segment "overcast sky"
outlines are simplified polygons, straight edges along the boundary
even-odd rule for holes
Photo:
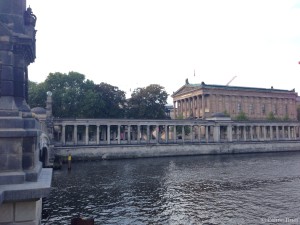
[[[37,57],[35,62],[29,66],[29,79],[38,82],[43,82],[49,73],[58,72],[67,73],[71,71],[79,72],[96,83],[105,82],[118,87],[130,96],[130,92],[139,87],[144,87],[150,84],[161,84],[170,95],[184,84],[187,77],[190,83],[201,83],[225,85],[235,76],[237,76],[229,85],[268,88],[273,87],[279,89],[295,89],[300,93],[300,24],[300,0],[142,0],[27,0],[37,18]]]

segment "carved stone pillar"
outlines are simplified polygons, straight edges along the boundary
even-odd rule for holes
[[[119,145],[121,142],[121,132],[120,125],[118,125],[117,136],[117,141]]]
[[[227,140],[230,142],[232,142],[232,125],[231,124],[227,126]]]
[[[131,142],[131,125],[128,125],[127,139],[127,143],[130,144]]]
[[[77,145],[78,144],[77,135],[77,125],[74,125],[73,135],[74,141],[74,145]]]
[[[168,143],[169,136],[169,132],[168,125],[165,125],[165,142]]]
[[[147,125],[147,143],[150,143],[151,138],[150,133],[150,127],[151,126]]]
[[[139,125],[137,125],[137,143],[140,144],[141,140],[141,126]]]
[[[178,111],[177,113],[178,109],[176,107],[176,101],[173,102],[174,116],[175,120],[177,117]],[[178,104],[177,102],[177,106],[178,108]]]
[[[111,139],[110,141],[111,137],[110,125],[107,125],[107,144],[110,144],[111,143]]]
[[[61,141],[64,146],[66,143],[66,139],[65,132],[66,128],[65,130],[66,126],[67,125],[62,125],[62,134]]]
[[[174,142],[175,144],[177,141],[177,134],[176,125],[174,125],[174,130],[173,128],[174,132],[173,136]]]
[[[156,125],[156,143],[159,143],[160,135],[159,129],[159,125]]]
[[[86,125],[85,128],[85,145],[88,145],[89,143],[89,125]]]
[[[205,99],[204,94],[202,94],[201,103],[201,113],[203,120],[205,117]]]
[[[100,139],[100,134],[99,129],[99,125],[96,125],[96,143],[98,146]]]

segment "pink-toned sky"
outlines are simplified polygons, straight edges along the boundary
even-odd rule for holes
[[[300,0],[167,0],[42,0],[27,0],[37,18],[37,59],[29,68],[30,81],[43,82],[50,72],[63,72],[76,71],[84,74],[96,83],[105,82],[118,87],[130,96],[130,91],[138,87],[144,87],[150,84],[159,84],[165,87],[170,95],[184,84],[187,77],[190,83],[201,83],[225,85],[235,76],[230,85],[268,88],[272,87],[280,89],[295,89],[300,92],[300,19]]]

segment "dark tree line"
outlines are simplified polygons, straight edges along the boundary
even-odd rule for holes
[[[126,99],[125,92],[116,87],[106,83],[95,84],[92,80],[85,79],[85,75],[75,72],[70,72],[67,74],[57,72],[55,73],[50,73],[44,82],[39,83],[29,82],[29,97],[28,102],[31,108],[36,107],[45,107],[46,95],[46,91],[51,91],[53,100],[53,114],[55,117],[68,118],[127,118],[150,119],[162,119],[166,118],[165,111],[165,107],[168,95],[163,87],[159,85],[152,84],[144,88],[138,88],[134,90],[129,99]]]

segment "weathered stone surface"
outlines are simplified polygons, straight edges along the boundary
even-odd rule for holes
[[[7,160],[7,171],[20,171],[18,170],[22,169],[22,155],[20,154],[9,154]]]
[[[16,222],[29,221],[35,220],[36,219],[37,203],[36,201],[30,201],[26,202],[17,202],[15,208],[15,215],[16,213],[15,220]]]
[[[23,139],[23,153],[34,153],[36,145],[36,138],[30,137],[26,137],[24,138]]]
[[[0,138],[0,154],[22,154],[22,138],[4,138],[6,139]]]
[[[0,223],[4,223],[13,222],[14,217],[13,204],[14,203],[7,203],[0,205]]]
[[[33,168],[34,164],[34,159],[32,154],[28,154],[24,153],[23,155],[22,162],[23,166],[22,164],[24,170],[28,170]]]
[[[0,173],[0,185],[16,184],[20,184],[25,182],[25,173],[23,172],[4,172]]]
[[[52,173],[52,169],[44,168],[43,168],[39,174],[38,178],[36,182],[26,182],[21,184],[9,185],[0,185],[0,204],[3,202],[21,201],[33,199],[39,199],[45,197],[50,193],[51,187]]]

